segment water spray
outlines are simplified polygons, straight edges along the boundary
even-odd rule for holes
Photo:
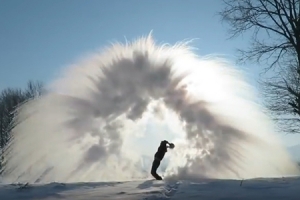
[[[16,125],[12,131],[13,138],[5,152],[5,161],[4,178],[10,182],[41,182],[116,181],[131,180],[149,177],[151,165],[142,167],[141,157],[147,154],[151,159],[160,141],[166,139],[172,141],[176,146],[169,155],[165,176],[179,179],[204,178],[220,178],[239,179],[268,176],[298,175],[299,171],[276,136],[271,120],[265,115],[262,108],[255,103],[255,95],[253,88],[244,81],[243,74],[224,59],[213,57],[201,57],[196,55],[186,42],[173,45],[156,45],[151,36],[125,44],[117,43],[69,67],[49,85],[47,93],[22,105],[18,110],[14,121]]]

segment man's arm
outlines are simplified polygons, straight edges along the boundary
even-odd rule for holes
[[[165,141],[161,141],[164,143],[169,145],[169,146],[166,145],[168,149],[170,146],[170,143],[168,141],[164,140]]]
[[[169,143],[169,142],[165,140],[163,142],[167,143],[168,145]]]
[[[166,144],[168,144],[168,146],[166,145],[167,148],[173,149],[175,146],[174,144],[169,142],[165,140],[163,142]]]

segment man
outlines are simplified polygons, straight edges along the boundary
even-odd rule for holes
[[[174,144],[172,143],[167,142],[169,141],[163,140],[165,141],[161,141],[160,146],[159,146],[157,151],[154,156],[154,160],[152,164],[151,172],[152,176],[158,180],[162,180],[162,177],[158,175],[156,171],[160,164],[160,163],[164,156],[167,151],[167,148],[171,148],[172,149],[174,148]],[[166,145],[168,144],[169,146]]]

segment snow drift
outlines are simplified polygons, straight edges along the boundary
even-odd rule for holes
[[[263,112],[261,107],[255,103],[255,95],[250,87],[243,79],[242,73],[235,69],[225,60],[213,57],[198,57],[186,43],[179,43],[173,46],[155,44],[151,36],[130,43],[122,44],[118,43],[68,68],[50,86],[48,92],[39,98],[25,103],[17,110],[16,125],[12,132],[13,138],[6,152],[6,163],[4,173],[6,181],[50,182],[55,181],[67,182],[80,181],[110,181],[139,179],[148,176],[150,172],[143,170],[140,160],[145,148],[154,154],[157,146],[150,145],[154,138],[171,140],[176,144],[176,148],[168,153],[170,161],[165,176],[184,179],[205,177],[210,178],[244,178],[291,175],[299,174],[298,168],[290,159],[286,151],[277,139],[271,122]],[[158,136],[153,136],[147,130],[150,126]],[[155,128],[160,126],[167,127],[165,132]]]

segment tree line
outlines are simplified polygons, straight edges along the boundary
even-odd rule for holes
[[[14,110],[15,111],[18,106],[27,101],[33,98],[35,98],[39,96],[43,93],[43,83],[39,81],[28,81],[27,86],[25,89],[17,88],[7,88],[2,90],[0,94],[0,151],[0,157],[1,155],[0,162],[0,172],[1,172],[3,157],[3,151],[6,145],[9,141],[11,137],[11,134],[10,136],[11,131],[14,126],[13,121],[15,114]]]

